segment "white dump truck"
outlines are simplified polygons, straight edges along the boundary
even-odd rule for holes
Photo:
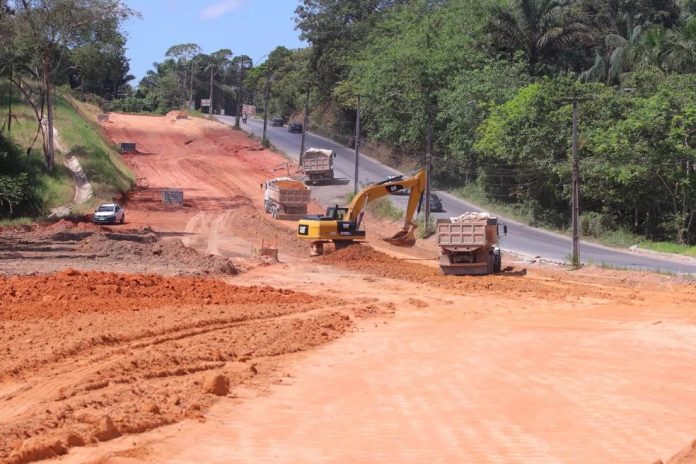
[[[266,180],[262,187],[264,190],[264,208],[266,213],[271,214],[274,219],[298,219],[307,215],[307,207],[310,201],[311,190],[302,182],[288,177],[280,177]]]
[[[307,183],[315,184],[321,182],[334,181],[334,169],[333,165],[336,154],[332,150],[324,149],[310,148],[304,152],[302,159],[302,168],[305,175],[305,179]]]
[[[499,236],[507,234],[507,226],[503,224],[501,229],[497,218],[487,213],[469,212],[457,217],[446,219],[438,219],[436,223],[437,240],[440,250],[439,265],[444,275],[483,275],[501,272],[501,253],[499,245]]]

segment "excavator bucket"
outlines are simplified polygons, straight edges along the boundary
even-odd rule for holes
[[[414,246],[416,242],[415,233],[417,226],[412,225],[407,229],[403,229],[393,236],[394,237],[384,239],[384,241],[396,246],[406,247],[410,247]]]

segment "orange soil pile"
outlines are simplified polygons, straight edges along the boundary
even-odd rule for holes
[[[170,120],[188,119],[188,114],[184,111],[179,110],[175,110],[167,113],[165,117]]]
[[[20,233],[41,236],[49,236],[58,233],[67,231],[76,232],[97,232],[103,229],[99,226],[84,220],[72,220],[62,219],[58,221],[51,223],[25,225],[4,227],[0,228],[0,233]]]
[[[499,274],[483,276],[445,276],[436,268],[396,258],[377,251],[366,245],[354,245],[323,256],[320,262],[380,277],[404,280],[444,289],[448,291],[463,294],[482,293],[503,294],[512,296],[542,298],[547,300],[587,297],[613,299],[617,297],[616,293],[605,291],[590,280],[586,284],[579,279],[572,285],[566,285],[559,273],[550,273],[548,278],[542,274],[531,276],[527,275],[526,269],[508,268]],[[631,298],[642,298],[634,293],[630,285],[626,285],[626,297]],[[696,295],[692,291],[690,300],[696,304]]]
[[[204,410],[229,388],[231,395],[241,385],[262,389],[281,378],[285,355],[309,349],[340,337],[351,325],[349,316],[333,309],[333,302],[298,292],[261,287],[239,287],[208,279],[66,271],[55,275],[0,278],[0,412],[0,462],[16,464],[63,455],[71,447],[113,439],[124,434],[140,432],[189,417],[200,417]],[[209,388],[210,378],[225,385],[225,391]]]
[[[693,440],[687,447],[682,450],[676,455],[671,458],[666,464],[696,464],[696,440]],[[658,461],[654,464],[662,464],[662,461]]]
[[[234,287],[217,280],[199,279],[187,277],[165,277],[154,275],[136,275],[89,272],[84,273],[74,270],[67,270],[55,275],[0,277],[0,320],[21,320],[35,318],[58,318],[70,313],[129,311],[169,306],[247,304],[263,301],[272,304],[303,304],[313,301],[312,297],[287,290],[277,290],[270,287]]]
[[[161,240],[154,234],[93,234],[81,240],[76,249],[81,252],[93,253],[98,256],[106,256],[119,260],[131,260],[139,258],[149,261],[153,264],[157,262],[169,263],[196,269],[203,273],[208,274],[235,275],[238,271],[231,261],[223,256],[203,254],[192,248],[185,246],[181,240],[177,239]]]
[[[302,182],[289,180],[285,180],[279,181],[274,182],[276,186],[280,189],[293,190],[306,190],[308,189]]]

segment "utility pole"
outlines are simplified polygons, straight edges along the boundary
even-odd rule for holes
[[[303,123],[302,130],[301,143],[299,157],[299,165],[303,167],[303,155],[305,151],[305,134],[307,129],[308,121],[308,112],[310,92],[310,85],[308,81],[307,86],[306,95],[304,109]]]
[[[264,121],[263,125],[262,146],[268,146],[268,141],[266,137],[267,125],[267,113],[269,96],[270,86],[270,70],[267,70],[266,75],[266,83],[264,95]]]
[[[579,216],[579,165],[578,142],[578,99],[573,97],[572,102],[572,167],[572,257],[572,266],[577,269],[580,265],[579,250],[579,232],[578,228]]]
[[[427,117],[427,126],[426,149],[426,179],[425,202],[425,229],[426,237],[430,229],[430,216],[431,212],[430,203],[432,159],[432,109],[429,107]]]
[[[209,115],[212,115],[213,101],[213,78],[214,74],[213,67],[211,67],[210,81],[210,85],[209,100],[210,98],[209,107]]]
[[[236,107],[235,114],[236,118],[235,119],[235,128],[240,129],[240,101],[242,97],[243,93],[243,83],[242,85],[243,80],[244,58],[241,56],[240,63],[239,82]]]
[[[355,159],[354,182],[354,194],[357,194],[358,190],[359,170],[359,162],[360,140],[360,135],[361,131],[360,124],[360,95],[357,95],[356,122],[355,145]]]
[[[8,134],[11,134],[12,112],[12,103],[13,95],[12,91],[13,87],[12,81],[13,77],[13,65],[11,65],[10,68],[9,94],[8,115]]]

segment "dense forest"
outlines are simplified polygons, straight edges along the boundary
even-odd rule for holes
[[[568,227],[571,171],[571,99],[579,100],[582,233],[598,236],[615,229],[654,239],[696,244],[696,77],[696,0],[301,0],[296,10],[296,28],[309,47],[293,50],[280,46],[256,63],[236,49],[241,43],[207,54],[194,43],[173,45],[139,83],[131,83],[118,23],[131,13],[114,0],[39,0],[32,2],[15,2],[15,12],[5,5],[0,20],[16,23],[12,56],[3,48],[0,71],[21,86],[28,79],[42,82],[42,62],[49,57],[51,74],[40,89],[46,98],[52,86],[61,85],[102,98],[107,110],[135,112],[165,112],[173,108],[199,106],[201,99],[211,99],[213,113],[239,114],[242,103],[254,104],[274,116],[300,119],[307,91],[310,96],[310,126],[314,130],[351,144],[357,106],[360,101],[363,145],[371,154],[406,168],[424,163],[427,122],[433,123],[434,182],[440,187],[468,192],[525,210],[534,224]],[[20,18],[31,13],[29,4],[116,5],[97,29],[76,32],[58,42],[28,46],[39,36],[30,34],[33,22],[21,26]],[[29,71],[19,63],[33,63]]]

